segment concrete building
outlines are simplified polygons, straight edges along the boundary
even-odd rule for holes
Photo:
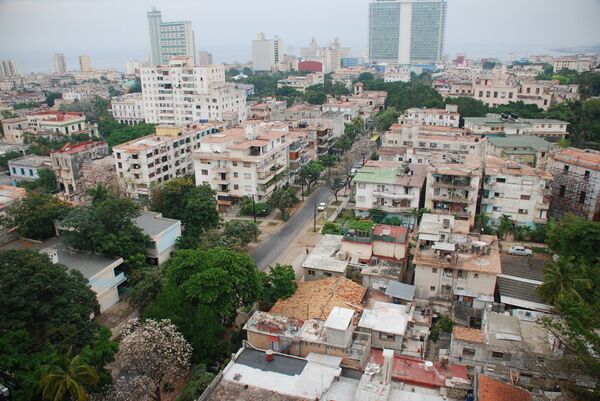
[[[87,279],[92,290],[96,293],[99,309],[93,313],[96,316],[104,312],[119,301],[119,295],[118,286],[126,280],[125,274],[117,269],[123,262],[122,258],[113,259],[86,252],[82,252],[76,251],[66,245],[60,239],[56,238],[44,244],[46,247],[39,252],[46,254],[54,264],[60,264],[65,266],[69,269],[76,270],[82,273],[85,279]]]
[[[0,78],[6,78],[15,76],[19,75],[15,60],[0,60]]]
[[[322,67],[320,71],[326,74],[334,72],[341,67],[341,59],[350,55],[350,49],[341,46],[339,38],[335,38],[334,41],[327,46],[323,47],[318,46],[316,39],[312,38],[308,47],[304,47],[300,49],[301,58],[306,61],[315,61],[321,63]]]
[[[501,269],[497,238],[493,236],[477,234],[469,234],[467,222],[457,220],[452,216],[447,216],[431,214],[424,214],[419,227],[419,236],[417,250],[413,260],[414,270],[414,284],[416,288],[415,297],[421,299],[434,299],[453,302],[458,302],[464,305],[481,308],[485,302],[493,302],[497,276],[501,273]]]
[[[483,190],[481,200],[481,213],[487,214],[491,219],[491,225],[498,225],[502,216],[509,215],[514,224],[521,226],[535,227],[536,224],[546,224],[548,215],[550,186],[552,175],[546,171],[512,161],[508,161],[495,156],[487,155],[484,160],[484,167]]]
[[[50,110],[30,113],[26,114],[27,122],[27,126],[26,131],[35,136],[57,137],[62,136],[69,136],[82,134],[86,134],[91,137],[98,137],[98,129],[97,124],[92,124],[86,121],[85,113],[73,112],[64,112]]]
[[[408,229],[405,227],[380,224],[374,225],[373,229],[365,230],[352,223],[349,223],[347,229],[344,230],[344,234],[340,251],[351,263],[352,267],[357,267],[363,270],[372,266],[377,266],[384,265],[394,272],[394,279],[399,279],[403,273],[403,270],[406,265],[406,260],[408,249]]]
[[[134,224],[141,229],[144,234],[149,236],[150,240],[150,244],[146,250],[146,257],[155,265],[162,265],[169,259],[176,245],[177,240],[181,237],[181,220],[164,218],[161,213],[149,211],[141,211],[139,216],[133,219]]]
[[[10,172],[10,178],[14,181],[33,181],[39,178],[38,170],[45,169],[51,170],[52,166],[51,158],[47,157],[32,155],[28,155],[19,158],[13,159],[8,162],[8,169]]]
[[[548,160],[552,150],[556,148],[556,144],[549,142],[537,136],[531,135],[512,135],[508,136],[488,136],[485,142],[485,154],[499,157],[528,165],[536,168],[545,169]]]
[[[475,134],[485,136],[491,136],[530,135],[534,135],[551,142],[557,142],[568,135],[567,128],[569,123],[565,121],[552,119],[533,119],[515,118],[511,116],[505,115],[488,114],[488,117],[468,117],[464,119],[465,122],[464,127]]]
[[[424,1],[404,0],[373,0],[369,5],[369,59],[373,62],[384,62],[404,65],[409,64],[437,64],[441,62],[444,49],[444,41],[447,4],[445,0],[428,0]]]
[[[320,84],[324,84],[324,75],[321,73],[315,73],[302,76],[288,76],[287,78],[279,80],[277,83],[278,88],[290,87],[304,94],[308,87]]]
[[[352,101],[358,103],[360,109],[359,114],[364,120],[370,120],[377,113],[385,109],[385,102],[387,98],[387,92],[383,91],[372,91],[364,90],[364,85],[362,82],[358,82],[353,85],[354,90],[352,96],[341,96],[341,101]]]
[[[353,120],[359,116],[360,112],[360,108],[358,103],[350,101],[339,101],[334,98],[329,97],[327,103],[322,104],[322,109],[324,112],[328,112],[343,113],[345,121],[348,123],[352,123]]]
[[[431,162],[427,171],[427,187],[425,203],[425,208],[429,209],[432,213],[447,216],[454,216],[455,218],[467,221],[470,227],[474,227],[478,198],[478,193],[481,181],[483,175],[483,171],[480,160],[473,158],[462,163],[448,162]]]
[[[64,54],[60,53],[56,53],[54,56],[53,60],[54,66],[54,72],[58,74],[62,74],[66,73],[67,69],[65,58]]]
[[[400,125],[409,122],[425,125],[459,128],[460,116],[457,105],[446,105],[445,109],[421,108],[411,108],[406,110],[403,115],[398,118]]]
[[[370,334],[372,347],[378,348],[390,349],[402,353],[404,340],[413,311],[412,305],[403,305],[377,301],[371,308],[365,308],[358,324],[358,330]]]
[[[543,388],[553,384],[554,379],[548,375],[546,369],[552,368],[561,370],[559,361],[563,354],[559,340],[552,335],[549,331],[538,324],[535,319],[544,315],[539,313],[529,312],[515,315],[508,315],[491,312],[486,307],[481,330],[456,326],[453,329],[449,355],[449,362],[463,364],[472,372],[483,372],[498,379],[508,380],[512,377],[518,377],[519,383]]]
[[[405,65],[395,65],[393,64],[385,66],[384,78],[384,82],[390,83],[397,82],[410,82],[411,78],[411,72],[409,67]]]
[[[65,196],[70,197],[76,190],[78,181],[82,176],[82,169],[83,165],[86,161],[103,158],[109,154],[109,148],[107,143],[102,141],[88,141],[75,144],[67,144],[60,149],[51,153],[52,165],[52,169],[55,175],[57,183]]]
[[[226,208],[232,204],[238,202],[243,196],[255,196],[257,201],[263,201],[268,199],[276,188],[288,182],[287,170],[289,165],[289,143],[287,139],[289,134],[288,124],[276,123],[247,122],[244,128],[236,128],[202,139],[199,144],[199,149],[193,154],[194,169],[197,185],[207,184],[216,191],[218,204],[222,208]]]
[[[181,126],[194,123],[225,120],[229,113],[234,113],[236,123],[246,120],[246,96],[244,91],[236,88],[234,83],[225,83],[225,69],[224,65],[194,66],[193,59],[186,57],[174,57],[168,65],[141,69],[141,79],[145,118],[146,122],[163,125],[174,125]]]
[[[91,64],[90,57],[87,55],[80,55],[79,58],[80,71],[84,72],[88,72],[91,71]]]
[[[343,237],[340,235],[325,234],[311,251],[302,264],[305,281],[316,280],[328,277],[336,277],[345,276],[348,260],[346,253],[341,251]]]
[[[297,182],[297,175],[302,167],[309,163],[309,162],[317,159],[317,129],[291,129],[288,136],[289,148],[289,170],[290,182]]]
[[[411,213],[412,209],[424,206],[426,171],[424,166],[405,163],[374,161],[367,161],[364,167],[358,170],[352,181],[355,203],[354,210],[356,215],[362,217],[368,216],[371,209],[376,209],[384,211],[390,216],[399,217],[405,223],[411,226],[416,223]]]
[[[274,39],[266,39],[265,34],[260,32],[255,40],[252,41],[252,67],[254,72],[275,72],[279,71],[280,65],[284,64],[283,43],[276,35]]]
[[[168,65],[172,57],[185,56],[190,58],[195,61],[196,54],[194,34],[190,21],[183,21],[163,22],[161,11],[153,9],[147,13],[149,28],[151,55],[151,66]]]
[[[198,64],[201,66],[209,65],[213,65],[213,54],[206,51],[200,51],[199,54]]]
[[[111,108],[110,110],[113,117],[118,123],[129,125],[136,125],[145,122],[144,102],[142,93],[133,93],[111,98]]]
[[[593,57],[582,55],[575,55],[573,56],[569,56],[557,57],[553,59],[552,64],[554,71],[557,72],[563,69],[575,70],[579,73],[592,70],[596,67],[596,63]]]
[[[570,213],[589,220],[600,221],[600,152],[596,150],[570,148],[559,150],[551,154],[546,170],[553,175],[552,188],[550,199],[550,217],[561,218]]]
[[[547,260],[536,257],[529,257],[515,256],[502,253],[500,257],[502,272],[497,278],[498,294],[500,298],[500,302],[510,308],[519,308],[541,312],[548,313],[552,312],[553,307],[542,301],[537,294],[537,289],[542,283],[544,270]]]
[[[126,64],[126,74],[129,75],[140,75],[140,71],[141,67],[146,63],[143,63],[138,60],[132,59],[133,60],[128,60]]]
[[[27,196],[27,189],[9,185],[0,185],[0,219],[3,219],[6,215],[7,210],[14,204]],[[0,246],[5,244],[18,238],[19,236],[15,228],[5,224],[0,226]]]
[[[27,130],[28,126],[26,117],[13,117],[15,118],[2,119],[1,123],[3,131],[3,142],[11,144],[24,144],[25,141],[23,137],[24,132]]]
[[[147,198],[150,194],[150,188],[152,184],[164,182],[170,179],[180,177],[191,174],[193,170],[191,155],[193,151],[199,148],[200,138],[218,133],[221,129],[221,125],[211,124],[205,125],[196,125],[183,128],[164,126],[157,126],[155,134],[130,141],[113,147],[113,155],[115,160],[118,179],[121,189],[126,196],[133,198]]]

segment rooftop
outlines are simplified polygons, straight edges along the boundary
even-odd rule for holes
[[[287,337],[294,337],[298,334],[304,322],[301,320],[272,314],[267,312],[257,311],[249,318],[243,329],[270,335],[279,335]]]
[[[46,111],[37,112],[29,113],[28,116],[47,116],[51,118],[44,118],[45,121],[55,121],[59,122],[66,121],[73,119],[77,119],[85,117],[84,113],[74,112],[47,111]]]
[[[481,330],[477,329],[462,327],[454,325],[452,332],[452,338],[458,340],[464,341],[472,343],[485,343],[485,338]]]
[[[477,395],[479,401],[532,401],[532,395],[526,390],[504,383],[485,375],[477,375]]]
[[[369,162],[364,166],[358,170],[352,181],[358,182],[397,185],[407,187],[422,187],[426,177],[426,174],[422,165],[409,164],[406,170],[401,163],[393,162]]]
[[[402,283],[395,280],[389,280],[385,293],[385,295],[390,297],[412,302],[414,296],[415,290],[415,286],[413,285]]]
[[[159,235],[170,228],[177,225],[181,225],[181,222],[176,219],[163,218],[161,213],[149,211],[141,211],[139,216],[137,216],[134,220],[135,225],[142,230],[144,234],[151,236],[151,237]]]
[[[88,141],[74,144],[67,143],[61,148],[51,153],[74,154],[91,148],[98,147],[108,147],[107,143],[103,141]]]
[[[0,185],[0,212],[14,202],[21,199],[27,195],[26,189],[9,185]]]
[[[540,137],[533,135],[510,135],[506,136],[491,136],[487,138],[487,141],[494,146],[504,148],[524,148],[524,147],[533,149],[537,151],[546,151],[556,147],[556,145],[547,141]]]
[[[344,255],[339,253],[342,243],[343,236],[337,235],[326,234],[319,241],[305,260],[303,264],[304,268],[344,273],[347,267],[348,263]]]
[[[514,161],[510,161],[502,158],[491,155],[486,155],[484,160],[485,168],[485,176],[496,175],[527,176],[532,177],[537,177],[548,180],[553,179],[552,175],[544,170],[528,166],[528,165]]]
[[[349,327],[352,321],[354,314],[354,310],[346,308],[336,306],[329,315],[326,320],[324,326],[326,329],[330,329],[344,331]]]
[[[27,155],[22,157],[10,160],[8,163],[11,165],[22,167],[30,167],[34,168],[47,167],[51,166],[51,157],[32,155]]]
[[[550,156],[555,160],[570,164],[578,165],[582,167],[589,168],[596,170],[600,170],[600,151],[595,150],[585,149],[567,148],[569,149],[563,149],[555,153]]]
[[[376,237],[388,237],[388,239],[393,239],[397,243],[407,243],[408,231],[407,227],[389,225],[377,224],[373,229],[373,239],[375,242],[378,238]]]
[[[271,313],[303,320],[312,319],[310,318],[325,320],[336,306],[353,309],[355,311],[362,311],[362,305],[361,304],[366,293],[366,288],[344,277],[333,277],[311,281],[307,281],[299,283],[295,294],[288,298],[278,300],[271,310]]]
[[[408,323],[410,319],[410,315],[407,307],[408,306],[376,301],[371,309],[366,309],[364,310],[360,320],[358,326],[364,328],[379,332],[404,336],[406,332]]]

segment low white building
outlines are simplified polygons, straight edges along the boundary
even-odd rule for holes
[[[384,82],[388,83],[397,82],[410,82],[411,78],[411,74],[410,67],[406,65],[386,65],[384,73]]]
[[[136,125],[145,121],[144,105],[143,96],[141,93],[133,93],[111,98],[111,108],[110,110],[113,117],[118,123],[129,125]]]
[[[481,212],[491,217],[493,225],[497,225],[503,215],[509,215],[514,224],[533,227],[537,224],[546,224],[550,205],[548,197],[552,175],[545,171],[512,161],[508,161],[497,157],[489,155],[485,157],[484,166],[483,192],[481,202]]]
[[[345,276],[346,269],[348,265],[348,260],[347,256],[344,252],[340,252],[342,245],[343,236],[327,234],[322,237],[303,262],[302,267],[304,271],[304,281],[320,279],[326,277],[332,277]]]
[[[370,308],[365,308],[358,324],[358,330],[367,333],[371,335],[371,343],[373,347],[391,349],[401,352],[404,338],[407,332],[408,324],[412,318],[413,309],[411,305],[403,305],[378,301]]]
[[[175,248],[177,240],[181,237],[181,221],[174,219],[164,218],[161,213],[149,211],[142,211],[133,221],[136,226],[141,229],[144,234],[149,236],[151,242],[149,246],[146,250],[146,256],[156,265],[161,265],[167,261],[170,257]]]
[[[199,148],[200,139],[206,136],[215,134],[221,130],[222,126],[217,124],[207,124],[205,125],[196,125],[184,128],[164,126],[156,126],[156,134],[136,139],[113,147],[113,155],[115,160],[117,177],[120,186],[126,195],[133,198],[148,197],[150,193],[150,186],[154,183],[160,183],[175,178],[191,174],[193,170],[191,155],[193,151]]]
[[[464,127],[475,134],[484,136],[503,135],[533,135],[538,136],[550,142],[557,142],[568,135],[567,128],[569,123],[565,121],[552,119],[533,119],[515,118],[505,115],[488,114],[488,117],[468,117],[464,119],[465,121]]]
[[[399,117],[398,121],[401,125],[405,123],[411,122],[426,125],[441,126],[459,128],[460,116],[458,112],[458,106],[447,104],[445,109],[424,108],[411,108],[406,110],[403,115]]]
[[[43,169],[52,170],[52,159],[48,157],[33,155],[28,155],[19,158],[13,159],[8,162],[8,169],[10,173],[11,180],[16,181],[33,181],[39,179],[39,171]]]
[[[278,81],[277,86],[279,88],[289,87],[294,89],[304,94],[308,87],[320,84],[324,84],[324,77],[323,73],[314,73],[303,76],[290,76],[284,79]]]

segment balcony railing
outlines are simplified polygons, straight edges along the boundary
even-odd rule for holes
[[[469,203],[469,198],[467,197],[456,195],[434,195],[431,197],[433,201],[434,200],[447,202],[458,203]]]
[[[449,188],[454,187],[467,188],[471,188],[472,186],[470,182],[460,181],[439,180],[439,181],[434,180],[432,184],[433,187],[440,187]]]

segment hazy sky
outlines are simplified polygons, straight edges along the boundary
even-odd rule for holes
[[[283,40],[286,50],[296,52],[314,36],[320,44],[326,44],[338,35],[343,45],[351,47],[354,55],[363,55],[367,49],[368,0],[83,0],[0,0],[0,58],[16,59],[20,71],[50,71],[52,67],[52,55],[56,52],[65,53],[69,69],[76,69],[77,55],[89,53],[93,66],[124,68],[124,63],[130,58],[147,59],[149,44],[146,12],[154,5],[163,12],[163,20],[191,20],[195,34],[197,50],[207,50],[213,53],[216,62],[250,59],[250,44],[257,32],[264,31],[268,38],[277,35]],[[600,0],[448,0],[448,14],[445,52],[452,55],[459,51],[463,51],[474,57],[493,56],[503,58],[512,50],[520,56],[560,46],[580,46],[600,43]]]

